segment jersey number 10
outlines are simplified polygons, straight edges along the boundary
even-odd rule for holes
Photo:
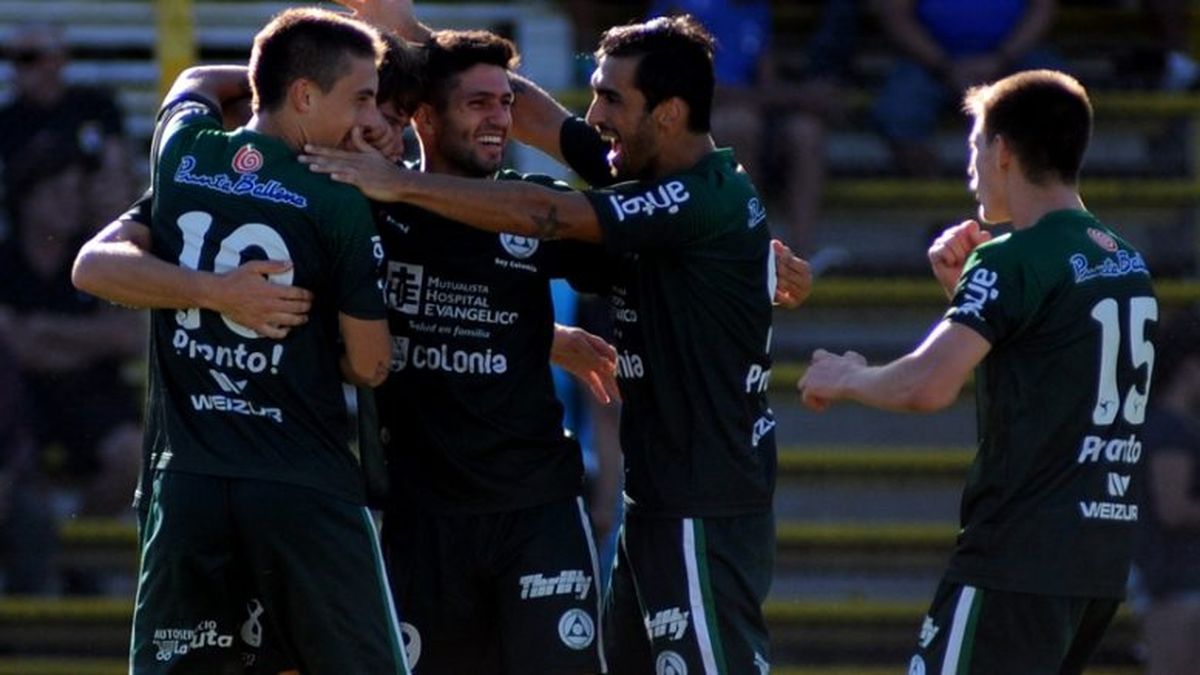
[[[179,257],[179,265],[195,270],[205,270],[220,274],[230,271],[241,264],[242,255],[251,248],[261,249],[269,260],[291,261],[290,252],[282,237],[273,228],[261,223],[247,223],[236,228],[219,242],[219,249],[214,258],[205,265],[200,259],[206,236],[214,220],[211,214],[200,211],[191,211],[181,215],[176,222],[182,233],[183,244]],[[176,320],[183,329],[192,330],[200,327],[200,312],[197,307],[176,312]],[[257,332],[222,315],[222,319],[230,330],[245,338],[261,337]],[[286,272],[270,275],[269,279],[274,283],[282,285],[292,285],[294,274],[290,268]]]
[[[1118,360],[1123,342],[1118,302],[1111,298],[1102,299],[1092,308],[1091,317],[1101,325],[1101,351],[1097,401],[1093,411],[1093,423],[1098,426],[1106,426],[1114,423],[1119,408],[1125,421],[1131,424],[1138,425],[1144,422],[1155,356],[1154,347],[1146,337],[1145,329],[1148,322],[1158,320],[1158,306],[1154,297],[1132,297],[1130,301],[1128,342],[1131,361],[1134,369],[1140,369],[1145,365],[1145,378],[1140,387],[1136,384],[1130,387],[1121,405],[1117,380]]]

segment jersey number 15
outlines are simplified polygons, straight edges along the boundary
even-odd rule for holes
[[[1093,411],[1093,423],[1098,426],[1106,426],[1114,423],[1119,408],[1125,421],[1137,426],[1144,422],[1155,356],[1154,346],[1146,337],[1146,323],[1158,319],[1158,306],[1155,298],[1138,296],[1130,299],[1128,342],[1130,359],[1135,370],[1145,367],[1144,381],[1129,388],[1122,405],[1117,379],[1118,363],[1123,340],[1118,302],[1111,298],[1102,299],[1092,308],[1091,317],[1101,325],[1101,350],[1097,401]]]

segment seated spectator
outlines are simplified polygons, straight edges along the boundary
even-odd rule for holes
[[[51,586],[50,563],[57,541],[54,521],[45,505],[45,500],[34,462],[34,448],[28,423],[24,389],[15,360],[4,344],[0,341],[0,576],[3,580],[0,591],[14,595],[42,594],[48,592]]]
[[[1200,662],[1200,314],[1189,312],[1162,323],[1158,336],[1151,403],[1142,435],[1144,489],[1139,520],[1132,599],[1142,618],[1143,638],[1148,658],[1147,675],[1194,675]]]
[[[44,153],[25,154],[8,167],[18,225],[15,236],[0,246],[0,337],[15,356],[30,395],[30,418],[40,463],[59,488],[64,499],[61,510],[69,514],[107,515],[125,513],[136,478],[140,452],[139,415],[135,391],[122,378],[122,365],[143,352],[144,324],[140,314],[113,307],[74,289],[70,279],[75,252],[89,235],[84,226],[84,189],[87,162],[70,143],[46,146]]]
[[[881,90],[872,113],[875,125],[887,140],[898,168],[907,175],[926,176],[938,173],[942,162],[931,142],[942,114],[958,104],[967,87],[994,80],[1021,70],[1040,68],[1062,69],[1059,58],[1040,45],[1051,27],[1057,0],[878,0],[881,26],[902,52]]]
[[[842,98],[840,83],[855,47],[859,0],[828,0],[820,26],[809,46],[808,66],[801,82],[785,82],[772,52],[772,17],[770,0],[654,0],[649,15],[690,13],[702,22],[716,38],[715,70],[717,86],[712,117],[713,135],[719,145],[733,146],[738,160],[761,189],[769,189],[774,182],[762,167],[766,159],[786,168],[781,186],[783,215],[771,218],[775,234],[799,252],[807,249],[810,232],[816,224],[825,175],[824,131],[830,119],[840,113]]]
[[[105,91],[67,84],[64,75],[68,55],[61,28],[36,24],[17,27],[5,54],[13,68],[13,100],[0,111],[0,166],[10,167],[25,153],[67,142],[74,146],[88,172],[88,179],[82,187],[87,195],[85,225],[91,229],[97,229],[123,210],[135,196],[120,112],[112,96]],[[6,181],[9,226],[14,226],[12,215],[13,186]],[[0,226],[0,241],[6,237],[5,228]]]

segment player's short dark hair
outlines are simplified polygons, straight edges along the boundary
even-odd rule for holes
[[[1064,73],[1050,70],[1032,70],[1018,73],[993,83],[972,88],[965,94],[963,107],[966,112],[982,122],[984,138],[989,142],[997,136],[1003,137],[1018,159],[1027,179],[1034,184],[1043,185],[1052,178],[1071,185],[1078,184],[1080,168],[1091,136],[1093,112],[1087,92],[1076,79]]]
[[[423,59],[418,49],[390,33],[386,33],[382,35],[385,46],[385,51],[379,67],[379,84],[377,94],[377,104],[392,103],[399,109],[412,115],[420,101],[423,84]]]
[[[350,69],[347,57],[371,58],[377,66],[385,48],[377,32],[367,24],[329,11],[316,8],[295,8],[285,10],[276,16],[255,36],[250,61],[250,79],[255,110],[274,110],[285,100],[288,87],[298,79],[310,79],[324,92],[329,92]]]
[[[1165,392],[1172,384],[1181,371],[1181,366],[1190,359],[1200,359],[1200,310],[1193,308],[1186,310],[1179,310],[1163,317],[1157,330],[1154,370],[1152,377],[1152,388],[1159,392]]]
[[[645,97],[648,112],[667,99],[678,97],[689,106],[688,129],[697,134],[710,132],[715,80],[713,61],[714,39],[699,21],[689,14],[679,16],[655,18],[645,22],[609,28],[602,37],[596,55],[598,59],[606,56],[639,58],[635,74],[635,86]]]
[[[453,30],[442,30],[434,33],[423,46],[425,73],[425,85],[421,101],[432,105],[437,111],[444,111],[448,102],[450,93],[458,84],[459,74],[479,64],[494,65],[511,71],[519,65],[520,57],[516,47],[511,41],[488,31],[476,30],[467,31]]]

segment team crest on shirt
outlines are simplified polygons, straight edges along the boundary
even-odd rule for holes
[[[573,607],[563,614],[558,623],[558,633],[561,641],[569,648],[577,651],[585,649],[593,643],[595,636],[595,624],[591,617],[583,610]]]
[[[908,671],[908,675],[926,675],[926,668],[925,663],[921,656],[917,655],[911,659]]]
[[[240,174],[246,174],[258,172],[263,166],[264,162],[263,154],[250,144],[245,144],[235,154],[232,160],[231,165],[234,171]]]
[[[507,253],[515,258],[522,259],[526,259],[532,256],[537,250],[540,244],[539,239],[504,233],[499,235],[501,245]]]
[[[1087,233],[1090,238],[1099,246],[1106,251],[1112,253],[1118,251],[1118,245],[1114,239],[1106,233],[1096,228],[1088,228]]]
[[[656,675],[687,675],[688,671],[687,665],[684,659],[677,653],[673,651],[663,651],[657,657],[655,663],[655,671]]]

